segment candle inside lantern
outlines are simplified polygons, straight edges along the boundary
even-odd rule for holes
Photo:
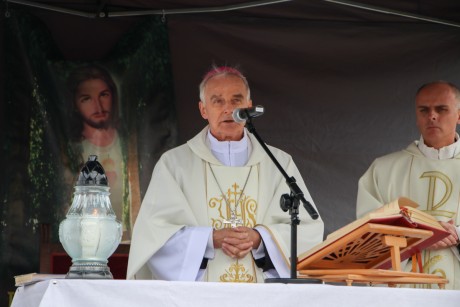
[[[97,217],[90,217],[92,216],[86,218],[82,218],[81,223],[81,236],[82,258],[87,259],[96,258],[100,242],[101,234],[100,228],[99,221]]]

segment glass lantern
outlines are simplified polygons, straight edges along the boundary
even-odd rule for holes
[[[97,160],[97,156],[91,155],[79,174],[78,180],[75,186],[75,190],[72,204],[64,220],[60,223],[59,230],[59,238],[65,250],[72,259],[72,264],[66,278],[83,279],[112,279],[113,277],[107,264],[110,256],[115,251],[121,240],[122,234],[122,228],[111,206],[108,182],[106,175],[102,166]]]

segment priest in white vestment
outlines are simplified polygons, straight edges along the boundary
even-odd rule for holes
[[[204,78],[200,85],[200,98],[199,107],[202,117],[210,123],[200,133],[183,145],[169,151],[162,156],[155,167],[149,187],[144,198],[134,227],[129,258],[127,279],[148,279],[188,281],[245,282],[263,282],[266,277],[290,277],[290,215],[280,208],[280,196],[290,191],[283,176],[257,141],[244,127],[244,123],[235,123],[232,115],[234,108],[246,108],[252,105],[247,79],[238,70],[228,67],[214,67]],[[297,246],[299,253],[304,252],[322,241],[324,228],[321,218],[313,221],[305,210],[300,209]],[[273,154],[289,175],[295,178],[306,199],[314,206],[313,201],[292,158],[281,150],[269,146]]]
[[[460,289],[460,260],[458,249],[460,226],[460,218],[458,214],[460,199],[460,143],[459,136],[456,132],[456,127],[460,120],[460,91],[455,85],[441,80],[423,85],[418,91],[416,97],[416,115],[417,125],[421,133],[420,140],[412,143],[404,150],[387,155],[376,159],[359,181],[357,204],[357,214],[358,218],[371,211],[402,196],[410,198],[419,204],[421,209],[437,218],[443,227],[450,232],[450,236],[423,251],[423,269],[425,273],[436,274],[448,279],[447,289]],[[437,287],[437,285],[421,285],[420,287]]]

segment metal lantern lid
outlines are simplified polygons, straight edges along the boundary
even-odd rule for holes
[[[75,186],[86,186],[91,185],[104,186],[108,186],[108,180],[104,170],[101,164],[97,160],[97,155],[90,155],[87,161],[81,170],[77,181]]]

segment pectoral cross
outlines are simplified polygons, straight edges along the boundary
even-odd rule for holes
[[[231,226],[231,228],[235,228],[240,225],[241,225],[242,227],[243,223],[242,219],[238,218],[234,212],[231,212],[231,218],[228,220],[224,219],[223,222],[225,224],[230,224]]]

